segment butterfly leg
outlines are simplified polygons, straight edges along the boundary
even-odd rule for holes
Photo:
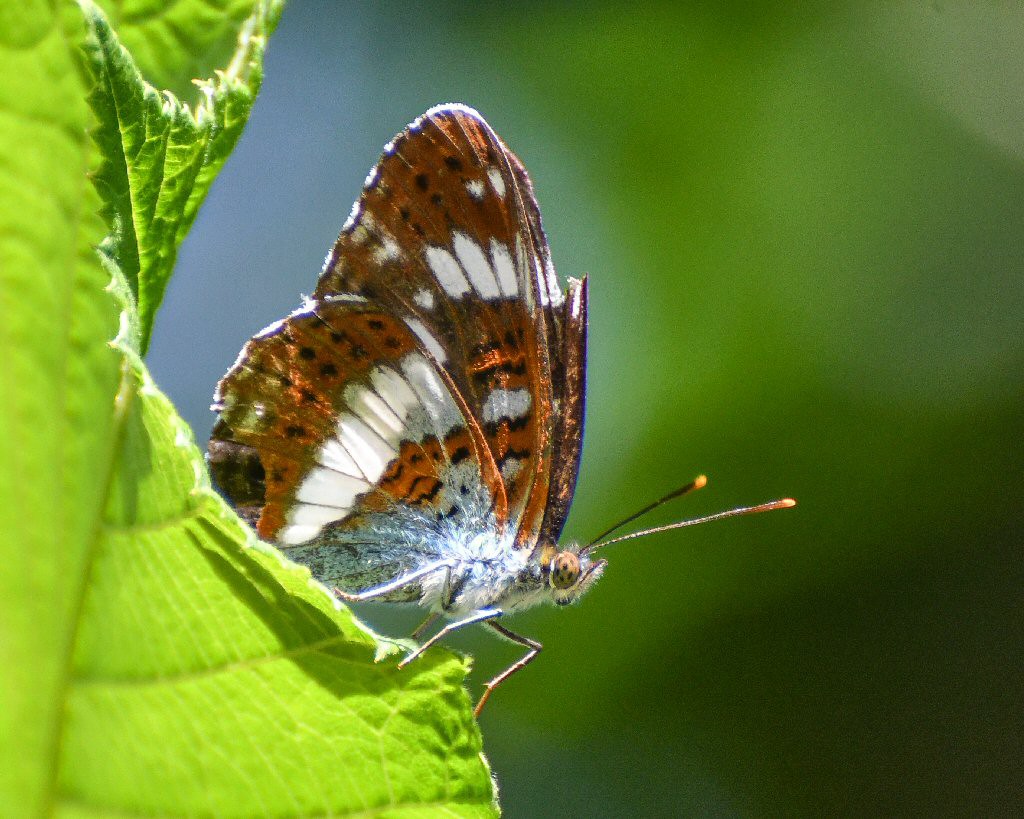
[[[539,653],[543,647],[541,643],[513,632],[491,619],[487,624],[501,635],[510,640],[529,649],[528,653],[519,660],[488,682],[483,693],[474,710],[474,717],[478,717],[494,689],[515,673],[529,664]]]
[[[399,662],[398,667],[403,668],[418,657],[427,649],[435,643],[456,630],[475,623],[487,621],[500,617],[503,613],[501,609],[489,608],[476,611],[461,620],[451,622]]]
[[[347,602],[360,602],[377,598],[398,590],[416,581],[441,569],[445,569],[450,576],[451,568],[451,563],[447,561],[439,561],[400,576],[394,580],[356,593],[349,593],[335,587],[334,592],[343,600]]]
[[[439,598],[440,607],[444,611],[448,611],[452,603],[454,589],[452,583],[452,568],[449,564],[446,568],[445,578]]]
[[[439,598],[440,607],[443,611],[447,611],[450,607],[453,596],[453,587],[451,582],[452,572],[452,568],[450,565],[446,566],[445,578]],[[419,641],[422,636],[435,621],[440,616],[440,612],[432,612],[427,617],[412,633],[412,639]]]
[[[431,612],[427,617],[412,633],[411,638],[414,640],[418,641],[427,630],[436,620],[441,614],[437,612]]]

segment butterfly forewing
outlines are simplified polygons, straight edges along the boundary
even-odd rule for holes
[[[529,179],[518,160],[476,113],[458,105],[429,111],[393,141],[367,179],[366,187],[330,256],[315,295],[321,298],[333,293],[358,292],[390,309],[411,327],[468,405],[471,424],[477,424],[486,438],[505,488],[510,522],[518,528],[520,546],[533,545],[541,527],[552,465],[552,413],[556,411],[550,344],[558,344],[561,298]]]

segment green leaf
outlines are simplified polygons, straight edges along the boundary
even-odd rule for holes
[[[74,62],[82,21],[73,7],[58,11],[40,4],[5,4],[0,16],[0,146],[0,326],[0,533],[0,737],[0,813],[37,814],[50,804],[71,647],[85,576],[99,528],[105,481],[115,454],[113,402],[121,376],[121,357],[105,342],[118,331],[117,306],[103,291],[109,280],[91,246],[104,235],[97,196],[85,178],[92,150],[87,136],[88,110]]]
[[[252,540],[208,486],[200,457],[184,424],[137,363],[127,357],[129,374],[118,399],[121,442],[79,620],[63,729],[57,787],[62,804],[133,812],[226,815],[338,813],[445,806],[459,815],[488,815],[491,791],[462,683],[466,664],[448,655],[436,656],[410,676],[396,670],[393,658],[373,662],[382,646],[301,569],[285,562],[275,551]]]
[[[464,689],[467,661],[436,651],[401,673],[387,655],[396,646],[371,634],[302,570],[256,540],[210,488],[202,457],[183,421],[151,381],[141,356],[181,238],[244,122],[255,94],[264,40],[277,15],[276,3],[254,2],[231,68],[204,84],[205,100],[196,113],[148,87],[100,11],[84,0],[81,14],[72,7],[9,5],[0,15],[0,72],[17,80],[0,85],[0,155],[17,159],[0,165],[0,391],[0,528],[0,733],[0,811],[5,815],[282,815],[335,814],[491,816],[496,812],[493,786]],[[96,189],[85,179],[93,166]]]
[[[190,101],[197,95],[192,78],[209,76],[215,68],[229,63],[235,50],[239,31],[250,17],[254,8],[253,0],[115,0],[106,0],[98,3],[105,11],[120,40],[152,85],[169,91],[183,100]],[[279,0],[269,5],[276,19],[281,4]]]
[[[157,311],[172,271],[176,252],[214,178],[236,142],[259,87],[266,32],[279,15],[279,3],[261,4],[242,28],[236,52],[229,69],[200,84],[203,99],[193,114],[189,106],[145,83],[129,53],[116,38],[99,9],[88,1],[82,4],[89,30],[85,65],[93,85],[89,100],[99,122],[94,134],[103,156],[95,178],[104,196],[104,214],[111,231],[100,250],[118,261],[137,305],[139,321],[135,341],[145,353]]]

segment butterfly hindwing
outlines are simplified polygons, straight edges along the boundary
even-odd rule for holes
[[[308,306],[250,340],[235,366],[219,384],[215,407],[221,413],[210,443],[210,462],[214,478],[238,508],[248,509],[260,536],[289,548],[318,538],[324,530],[368,512],[388,510],[399,504],[414,507],[440,503],[440,485],[456,467],[471,470],[474,486],[484,486],[479,463],[489,457],[487,447],[468,433],[461,409],[405,324],[361,299],[331,301]]]

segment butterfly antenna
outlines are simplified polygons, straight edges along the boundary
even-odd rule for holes
[[[674,490],[638,511],[621,520],[594,538],[585,546],[584,550],[595,548],[597,543],[613,532],[643,516],[664,504],[672,500],[704,487],[707,482],[707,476],[701,475],[695,479]]]
[[[727,518],[793,507],[797,504],[794,499],[786,498],[747,507],[741,507],[702,517],[647,529],[613,538],[609,540],[592,544],[581,550],[581,554],[609,545],[649,535],[696,525]]]

